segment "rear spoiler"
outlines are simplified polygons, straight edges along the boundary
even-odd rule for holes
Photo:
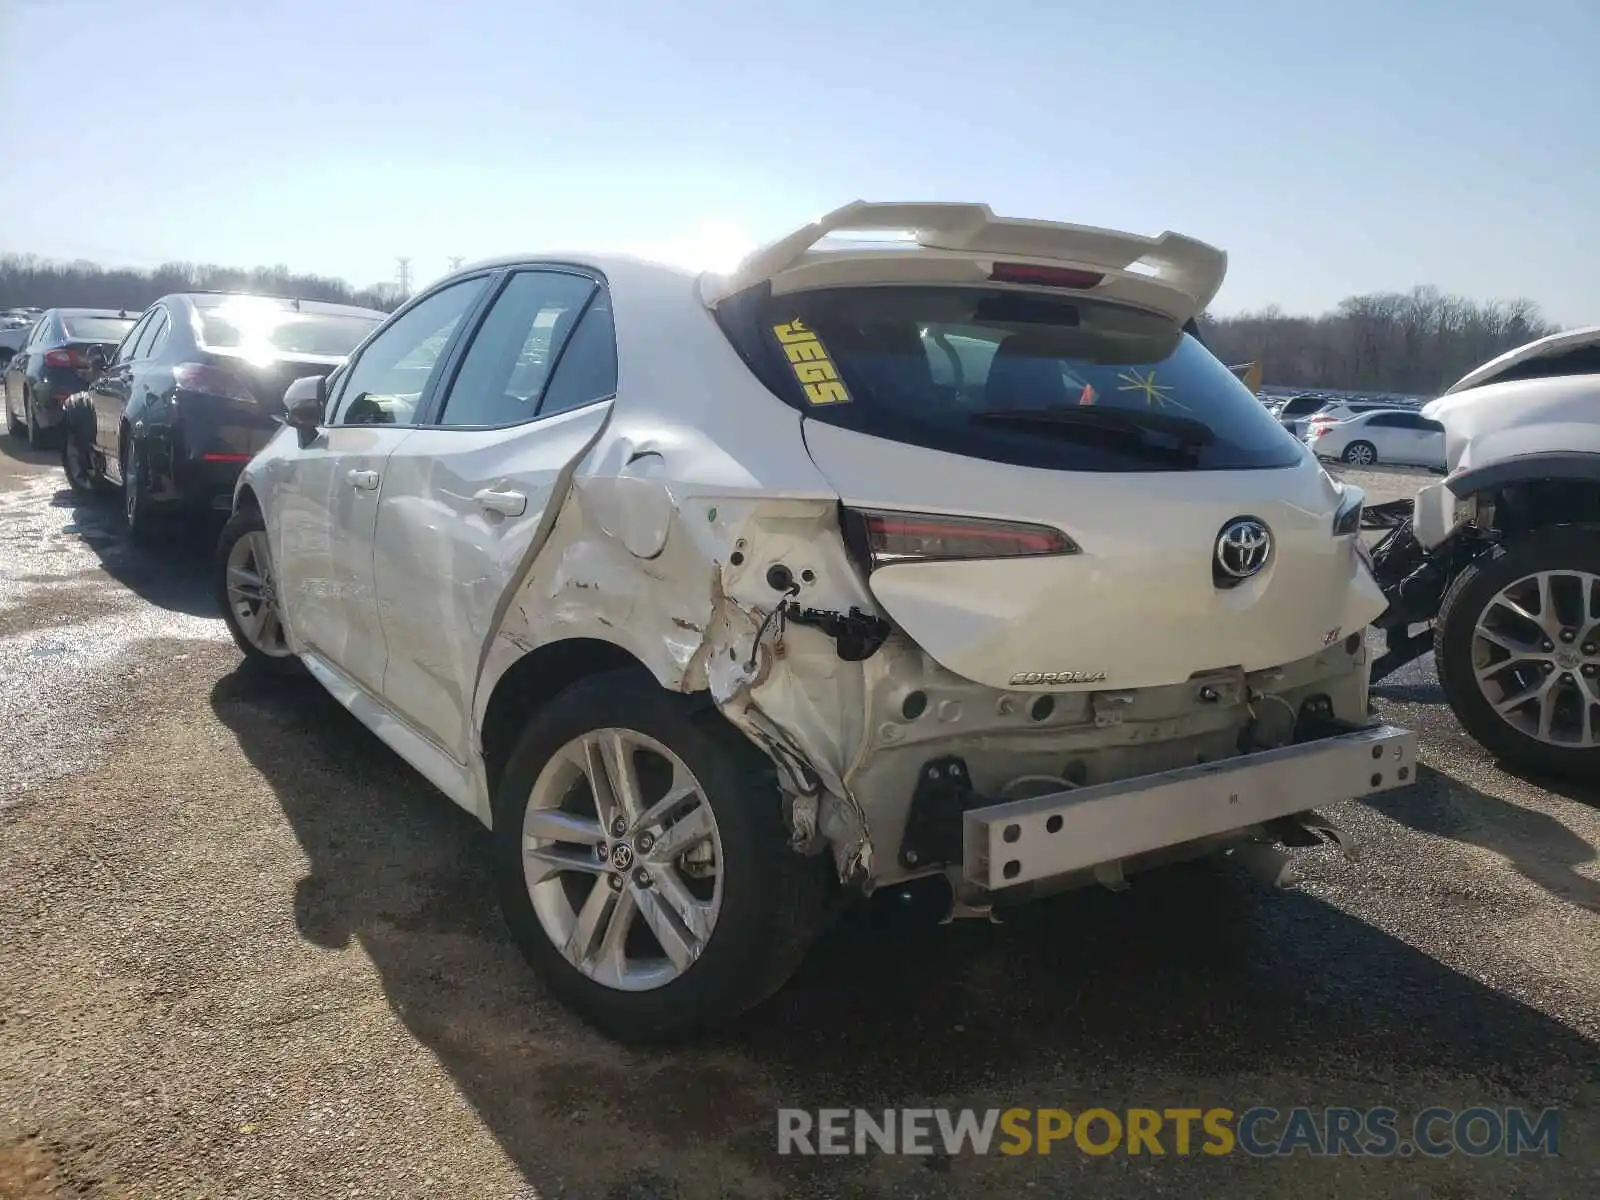
[[[1204,311],[1219,289],[1226,273],[1227,254],[1211,245],[1170,231],[1151,237],[1058,222],[996,217],[988,205],[959,203],[875,203],[857,200],[748,255],[729,275],[705,282],[703,295],[710,305],[802,265],[818,243],[831,234],[904,232],[920,248],[983,260],[1006,259],[1082,268],[1180,294],[1187,317]]]

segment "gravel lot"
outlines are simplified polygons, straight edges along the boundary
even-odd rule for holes
[[[887,915],[829,937],[785,993],[712,1041],[669,1051],[627,1052],[599,1040],[544,997],[503,934],[486,879],[486,834],[410,772],[312,683],[268,685],[245,680],[210,599],[203,543],[149,557],[119,538],[113,506],[75,505],[52,465],[0,440],[0,1049],[0,1197],[249,1196],[942,1197],[946,1196],[1565,1197],[1600,1194],[1600,807],[1593,796],[1548,789],[1500,771],[1456,729],[1425,660],[1379,689],[1382,716],[1421,731],[1427,768],[1416,788],[1332,812],[1365,843],[1360,863],[1308,855],[1306,888],[1277,894],[1222,867],[1200,866],[1047,903],[1006,924],[908,931]],[[1563,1108],[1560,1158],[1277,1159],[1089,1156],[814,1159],[776,1156],[777,1107],[1246,1106],[1513,1105]],[[1376,470],[1359,476],[1373,500],[1410,493],[1416,477]]]

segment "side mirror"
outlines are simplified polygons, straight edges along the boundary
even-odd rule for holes
[[[286,390],[283,401],[286,410],[285,423],[296,430],[302,447],[307,446],[316,436],[325,416],[327,376],[309,376],[296,379]]]

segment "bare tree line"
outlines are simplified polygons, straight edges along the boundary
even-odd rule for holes
[[[1422,285],[1406,293],[1373,293],[1349,297],[1320,317],[1288,315],[1276,306],[1232,316],[1204,315],[1200,323],[1207,341],[1226,363],[1261,362],[1263,385],[1420,394],[1434,394],[1495,355],[1555,330],[1531,300],[1478,302]],[[140,311],[162,295],[189,290],[245,291],[348,303],[390,311],[404,298],[393,281],[358,289],[337,278],[291,272],[284,266],[241,269],[176,261],[151,270],[108,268],[86,260],[58,262],[31,255],[0,256],[0,307],[105,307]]]
[[[140,311],[165,294],[195,290],[234,291],[330,301],[393,311],[402,298],[399,288],[391,282],[357,290],[341,279],[291,272],[285,265],[244,269],[180,262],[168,263],[152,270],[105,267],[90,261],[57,262],[30,255],[0,256],[0,307],[94,307]]]
[[[1260,362],[1264,386],[1309,387],[1423,395],[1437,394],[1470,370],[1505,351],[1556,331],[1530,299],[1480,302],[1442,292],[1434,286],[1419,286],[1407,293],[1372,293],[1345,298],[1333,311],[1317,316],[1289,316],[1276,306],[1228,317],[1205,316],[1201,321],[1202,332],[1216,353],[1228,363]]]

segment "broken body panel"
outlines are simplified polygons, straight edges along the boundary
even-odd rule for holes
[[[530,501],[506,526],[472,526],[470,559],[441,537],[384,538],[383,587],[468,586],[457,661],[388,666],[382,690],[345,677],[289,626],[289,644],[351,710],[460,805],[493,823],[482,732],[498,686],[525,656],[578,638],[623,648],[669,690],[704,694],[775,763],[796,849],[831,855],[840,878],[869,887],[937,871],[983,902],[960,865],[909,861],[904,851],[918,783],[930,758],[959,758],[968,777],[974,815],[991,805],[1146,777],[1225,759],[1250,769],[1241,753],[1342,734],[1367,722],[1366,647],[1360,632],[1383,603],[1347,537],[1332,536],[1343,496],[1308,456],[1283,469],[1125,478],[1105,473],[1079,485],[1055,472],[1048,493],[1028,494],[1041,474],[873,442],[808,420],[759,381],[718,323],[704,281],[664,267],[613,258],[559,257],[606,280],[617,327],[617,396],[572,418],[565,461],[506,462],[473,485],[513,489]],[[949,509],[1043,520],[1082,540],[1083,555],[1051,563],[967,564],[959,614],[940,611],[940,564],[897,566],[867,578],[840,535],[840,499],[925,510],[944,486]],[[1281,529],[1278,566],[1228,592],[1210,589],[1209,557],[1223,522],[1247,512]],[[1165,277],[1126,288],[1166,289],[1172,311],[1203,304],[1221,280],[1221,258],[1174,240],[1180,264]],[[1093,267],[1133,262],[1152,242],[1078,230],[1068,240]],[[270,494],[285,467],[268,447],[240,484]],[[1232,833],[1298,812],[1293,792],[1273,783],[1275,799]],[[419,701],[406,713],[373,699],[409,669]],[[806,267],[793,247],[775,258],[791,274]],[[1201,568],[1205,587],[1178,579]],[[1325,723],[1308,734],[1307,711]],[[1215,845],[1215,828],[1193,844]]]

